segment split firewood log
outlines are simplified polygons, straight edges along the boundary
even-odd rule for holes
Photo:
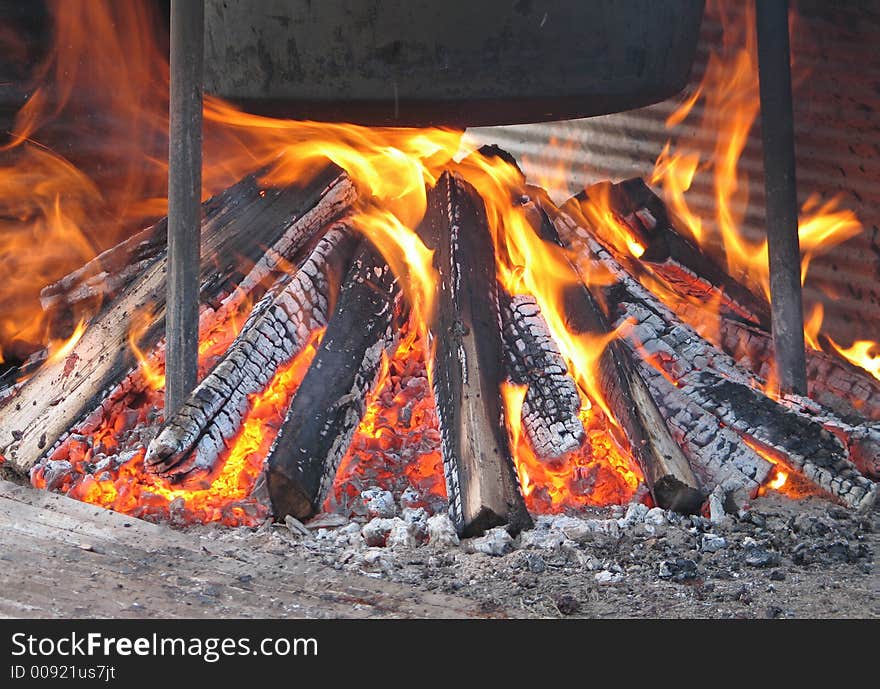
[[[151,310],[152,320],[135,344],[142,350],[152,349],[164,335],[165,283],[165,257],[164,252],[113,297],[104,302],[68,355],[58,361],[49,360],[5,397],[0,408],[0,452],[14,469],[25,474],[77,421],[92,412],[132,369],[137,362],[129,337],[133,315]],[[341,169],[331,164],[304,186],[267,189],[256,183],[236,184],[234,195],[225,194],[222,211],[207,214],[201,234],[200,300],[204,309],[216,309],[235,286],[242,299],[247,295],[241,287],[242,275],[255,288],[271,275],[274,263],[293,260],[295,252],[313,233],[341,214],[356,198],[355,186]]]

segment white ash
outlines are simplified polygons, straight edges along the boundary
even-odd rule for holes
[[[392,519],[376,517],[365,524],[361,530],[361,534],[367,546],[373,547],[384,546],[393,526]]]
[[[392,548],[413,548],[417,546],[418,542],[415,523],[406,521],[396,517],[391,520],[391,526],[386,541],[386,546]]]
[[[285,524],[291,533],[296,536],[302,536],[307,537],[311,536],[311,532],[307,529],[303,523],[291,515],[286,515],[284,521]]]
[[[622,581],[624,577],[624,574],[620,572],[615,572],[607,570],[603,570],[597,573],[596,573],[594,578],[599,585],[609,585],[616,584]]]
[[[346,525],[349,521],[347,518],[339,514],[329,512],[325,513],[320,513],[308,520],[305,524],[307,529],[314,530],[325,528],[331,529]]]
[[[649,508],[645,505],[641,503],[631,503],[627,508],[624,517],[619,520],[619,525],[624,528],[630,527],[635,524],[643,522],[649,511]]]
[[[504,527],[496,527],[488,530],[483,536],[465,540],[464,544],[467,551],[483,553],[487,555],[498,557],[512,552],[515,548],[514,540]]]
[[[726,515],[724,507],[725,497],[724,493],[720,486],[716,486],[716,487],[709,496],[708,501],[709,506],[710,520],[713,524],[720,524]]]
[[[452,521],[446,512],[431,515],[426,521],[427,535],[427,539],[429,544],[440,548],[458,546],[460,541]]]
[[[368,516],[372,518],[378,517],[387,518],[391,518],[397,516],[397,506],[393,496],[390,491],[377,488],[369,488],[361,492],[360,496],[365,505]]]
[[[260,551],[276,552],[304,563],[318,563],[355,575],[386,579],[407,584],[417,590],[463,595],[517,614],[552,617],[561,614],[552,601],[566,594],[580,604],[579,616],[764,617],[771,608],[776,616],[841,616],[828,601],[845,606],[846,615],[858,614],[853,600],[862,601],[861,615],[872,609],[860,592],[870,590],[873,552],[880,543],[880,514],[860,515],[817,498],[796,502],[773,494],[753,500],[750,510],[742,510],[716,524],[706,517],[634,507],[588,508],[576,514],[535,516],[535,528],[512,537],[503,529],[492,530],[488,536],[459,542],[445,513],[428,516],[418,508],[403,509],[398,517],[387,519],[356,518],[337,526],[313,530],[314,538],[295,537],[285,525],[233,530],[200,526],[211,550],[225,547],[239,559],[257,558]],[[852,596],[832,598],[831,581],[851,589]],[[803,607],[805,583],[811,582],[812,605],[824,605],[822,609]],[[417,537],[421,523],[427,532],[424,542]],[[620,524],[628,512],[631,525]]]
[[[727,547],[727,542],[725,538],[711,533],[702,534],[700,550],[704,552],[716,552]]]

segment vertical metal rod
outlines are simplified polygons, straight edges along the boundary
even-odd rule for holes
[[[202,134],[202,92],[204,5],[203,0],[172,0],[170,23],[170,83],[167,299],[166,318],[166,373],[165,414],[166,418],[179,409],[197,383],[198,329],[198,282],[200,259],[200,249]]]
[[[756,0],[756,10],[761,120],[763,144],[766,200],[766,214],[769,260],[772,329],[777,373],[781,391],[806,394],[807,390],[798,226],[788,15],[788,0]]]

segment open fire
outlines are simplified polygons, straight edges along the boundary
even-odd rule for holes
[[[641,180],[595,184],[562,205],[525,179],[513,159],[492,146],[466,152],[460,131],[385,129],[271,119],[248,114],[207,96],[199,387],[178,415],[164,419],[163,223],[132,235],[131,230],[159,213],[164,165],[138,151],[124,151],[126,179],[105,189],[39,140],[40,129],[77,104],[69,99],[97,77],[109,84],[151,84],[150,94],[119,91],[100,104],[108,118],[134,125],[144,149],[167,129],[167,63],[139,28],[149,22],[146,4],[53,3],[58,43],[38,78],[66,73],[59,93],[40,86],[20,113],[0,174],[4,254],[29,263],[12,266],[0,302],[16,305],[0,328],[5,377],[0,410],[0,448],[6,464],[29,475],[34,485],[142,518],[253,526],[272,516],[355,510],[363,490],[380,486],[437,512],[449,502],[459,531],[475,533],[498,522],[527,527],[528,515],[643,500],[686,512],[703,509],[713,491],[736,509],[767,489],[795,497],[819,493],[857,509],[872,505],[880,460],[880,351],[876,342],[856,341],[846,348],[821,334],[821,311],[807,321],[811,399],[779,394],[769,345],[767,246],[751,246],[738,232],[748,189],[737,165],[757,112],[757,78],[751,34],[734,25],[724,35],[731,44],[711,60],[701,85],[669,120],[679,123],[701,102],[705,132],[717,141],[712,161],[670,140],[648,181],[664,194],[665,203]],[[862,231],[856,217],[836,202],[809,201],[801,213],[802,279],[812,256]],[[717,236],[686,197],[694,175],[713,174]],[[85,41],[76,28],[112,31],[117,41]],[[125,128],[107,133],[106,148],[134,135]],[[88,73],[69,65],[95,63],[104,71]],[[97,257],[98,250],[133,236]]]

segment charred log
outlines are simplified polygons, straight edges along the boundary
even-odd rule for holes
[[[611,341],[599,357],[598,382],[609,408],[624,434],[626,442],[642,469],[656,504],[661,507],[687,513],[697,513],[706,496],[700,487],[682,450],[672,437],[647,386],[635,367],[632,356],[618,341]],[[575,334],[588,334],[598,337],[608,334],[608,325],[599,307],[585,287],[572,285],[566,292],[564,304],[569,330]]]
[[[303,520],[317,512],[331,487],[340,463],[365,412],[369,393],[376,384],[383,356],[396,345],[401,318],[400,291],[397,280],[383,259],[370,244],[364,240],[349,270],[341,289],[337,304],[314,358],[294,397],[277,437],[269,451],[266,464],[266,482],[274,517],[282,521],[287,514]]]
[[[593,228],[596,239],[634,274],[644,271],[647,267],[675,293],[694,301],[711,301],[718,304],[722,313],[770,329],[770,310],[766,301],[734,278],[710,255],[677,228],[683,225],[666,207],[664,203],[641,178],[632,178],[616,184],[605,182],[593,186],[583,191],[562,207],[567,213],[579,215],[583,206],[607,201],[618,222],[622,223],[640,246],[642,251],[635,261],[631,251],[621,251],[612,237],[606,236],[604,223],[595,223]]]
[[[532,448],[538,457],[546,459],[559,457],[578,448],[584,437],[584,428],[579,416],[581,401],[575,382],[568,373],[567,367],[534,298],[526,295],[509,296],[499,286],[498,295],[503,331],[504,348],[508,364],[508,378],[514,383],[527,386],[522,409],[522,424]]]
[[[856,469],[844,444],[819,421],[807,414],[771,399],[759,391],[763,381],[737,367],[729,357],[709,345],[628,274],[589,233],[562,214],[557,223],[569,246],[584,261],[598,261],[618,280],[606,290],[606,298],[617,326],[630,320],[630,327],[625,328],[623,340],[634,355],[641,357],[675,382],[676,388],[707,412],[712,414],[726,426],[785,457],[788,462],[820,487],[852,507],[865,508],[873,504],[877,488]]]
[[[808,348],[806,353],[809,396],[838,415],[858,421],[859,416],[871,421],[880,421],[880,381],[863,370],[835,355]],[[741,367],[755,371],[765,379],[770,372],[773,360],[773,343],[769,333],[759,328],[725,318],[719,318],[717,329],[717,345],[733,358]],[[706,318],[697,306],[686,305],[679,313],[683,320],[694,326]]]
[[[145,464],[154,473],[178,477],[195,470],[209,470],[240,428],[248,408],[248,396],[263,390],[275,374],[279,366],[293,357],[307,342],[312,331],[327,325],[329,282],[344,272],[356,241],[342,224],[327,230],[292,278],[269,292],[256,304],[241,331],[222,359],[198,385],[178,413],[166,421],[146,451]]]
[[[708,491],[701,489],[686,457],[669,432],[655,400],[635,365],[635,361],[619,342],[611,341],[600,355],[598,364],[599,386],[605,396],[608,406],[624,434],[624,439],[642,469],[655,501],[659,506],[684,512],[698,512]],[[607,319],[583,282],[582,277],[574,265],[570,265],[570,276],[559,276],[570,286],[565,290],[563,304],[569,331],[576,335],[588,334],[600,338],[607,336],[609,331]],[[548,199],[525,200],[528,211],[533,214],[533,225],[542,240],[560,245],[561,241],[552,221],[544,209]]]
[[[430,326],[433,348],[432,380],[441,434],[441,445],[450,514],[459,532],[466,536],[477,535],[494,526],[505,525],[514,532],[530,526],[531,522],[518,484],[505,428],[499,392],[503,374],[494,251],[483,204],[475,190],[460,179],[446,172],[429,193],[427,210],[418,232],[428,247],[434,250],[434,264],[440,275],[436,314]]]
[[[685,395],[654,367],[638,359],[640,372],[658,405],[672,435],[682,448],[690,460],[690,464],[706,492],[712,492],[718,485],[737,507],[743,507],[768,477],[772,468],[772,463],[763,458],[736,433]]]
[[[128,338],[133,314],[151,310],[152,321],[137,343],[140,349],[149,350],[159,342],[164,331],[165,289],[165,260],[164,254],[139,275],[113,299],[104,304],[64,361],[48,362],[7,396],[0,411],[0,452],[14,469],[24,473],[78,421],[98,406],[103,398],[132,370],[136,360]],[[355,197],[354,185],[340,168],[330,165],[306,187],[261,190],[255,185],[241,185],[239,197],[226,199],[226,208],[205,221],[202,228],[200,300],[209,309],[219,305],[230,283],[241,283],[242,257],[253,259],[280,242],[285,246],[286,261],[295,257],[291,254],[334,214],[339,215]],[[272,268],[257,265],[250,284],[257,288],[269,275]],[[238,290],[233,301],[243,296],[243,290]]]

